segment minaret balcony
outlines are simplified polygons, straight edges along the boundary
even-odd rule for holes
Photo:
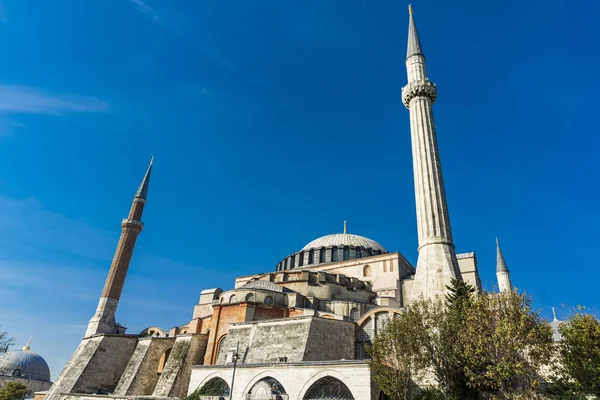
[[[409,109],[410,102],[415,98],[420,97],[424,97],[429,99],[432,103],[436,101],[437,95],[437,90],[435,84],[426,79],[427,80],[419,80],[408,83],[402,90],[402,100],[404,105]]]
[[[121,226],[124,227],[136,227],[142,229],[144,225],[142,222],[135,220],[126,218],[122,220],[122,222]]]

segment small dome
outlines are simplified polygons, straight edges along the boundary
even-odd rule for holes
[[[367,248],[380,251],[387,254],[387,250],[380,244],[370,239],[361,236],[350,234],[343,234],[333,234],[324,236],[314,240],[307,244],[301,251],[330,246],[337,246],[341,247],[346,246],[351,246]]]
[[[0,375],[6,375],[26,378],[26,379],[50,382],[50,372],[49,367],[44,358],[36,353],[30,351],[27,345],[24,350],[12,351],[6,352],[4,355],[0,356]]]

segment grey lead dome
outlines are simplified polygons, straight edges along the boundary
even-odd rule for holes
[[[49,367],[43,357],[36,353],[26,350],[19,350],[17,351],[10,351],[1,356],[0,357],[0,375],[5,375],[22,377],[26,379],[48,382],[50,382],[50,372]]]
[[[380,251],[387,254],[387,250],[383,246],[371,239],[357,235],[351,234],[331,234],[315,239],[303,247],[301,251],[330,246],[337,246],[341,247],[346,246],[362,247]]]

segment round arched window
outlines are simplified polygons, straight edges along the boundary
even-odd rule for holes
[[[273,297],[269,296],[266,296],[264,302],[265,305],[273,305],[274,301],[273,302]]]
[[[245,298],[246,302],[253,302],[254,300],[254,294],[250,293],[248,293]]]
[[[234,303],[238,301],[237,297],[235,294],[233,296],[232,294],[229,300],[229,303]]]

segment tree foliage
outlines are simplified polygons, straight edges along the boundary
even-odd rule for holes
[[[501,393],[512,398],[522,395],[526,397],[537,392],[542,380],[540,376],[541,367],[550,363],[553,348],[551,327],[539,318],[539,313],[534,311],[531,306],[531,301],[526,295],[515,292],[482,293],[473,303],[466,313],[466,324],[461,336],[465,360],[465,372],[470,386],[482,392]]]
[[[0,390],[0,400],[21,400],[24,396],[27,391],[27,387],[23,384],[18,382],[7,382]]]
[[[405,312],[387,325],[383,332],[379,332],[373,344],[371,367],[375,378],[386,394],[394,399],[404,399],[409,391],[412,374],[418,379],[433,374],[443,395],[447,398],[466,400],[475,398],[476,393],[468,387],[464,371],[464,361],[461,350],[459,336],[465,321],[465,313],[472,301],[473,288],[462,281],[453,280],[446,301],[440,298],[433,300],[418,300],[406,308]],[[430,392],[423,392],[420,396],[430,395]],[[398,386],[393,388],[390,384]]]
[[[550,362],[553,350],[551,327],[531,308],[531,300],[524,295],[516,292],[496,293],[484,293],[474,296],[475,290],[464,282],[453,279],[445,299],[421,300],[411,303],[402,314],[392,320],[375,339],[370,350],[372,357],[370,365],[374,378],[385,393],[394,400],[408,398],[413,379],[422,383],[424,378],[434,377],[439,389],[420,393],[423,398],[476,399],[479,394],[491,396],[499,394],[508,398],[536,396],[541,383],[540,368]]]
[[[0,354],[5,353],[8,349],[13,343],[13,339],[9,337],[7,332],[2,330],[0,325]]]
[[[201,396],[229,396],[230,389],[227,383],[223,379],[219,378],[213,378],[201,387],[197,389],[192,393],[183,399],[186,400],[199,400]]]
[[[576,314],[567,321],[560,325],[559,330],[563,338],[558,347],[559,351],[559,362],[557,365],[561,376],[566,378],[563,383],[572,391],[598,396],[600,396],[600,322],[593,316],[589,314]]]
[[[410,398],[410,393],[413,386],[413,373],[422,369],[416,344],[413,339],[418,335],[418,326],[407,322],[406,314],[401,317],[394,318],[387,323],[385,327],[377,336],[368,350],[372,358],[369,362],[372,376],[384,393],[392,400],[406,400]]]

